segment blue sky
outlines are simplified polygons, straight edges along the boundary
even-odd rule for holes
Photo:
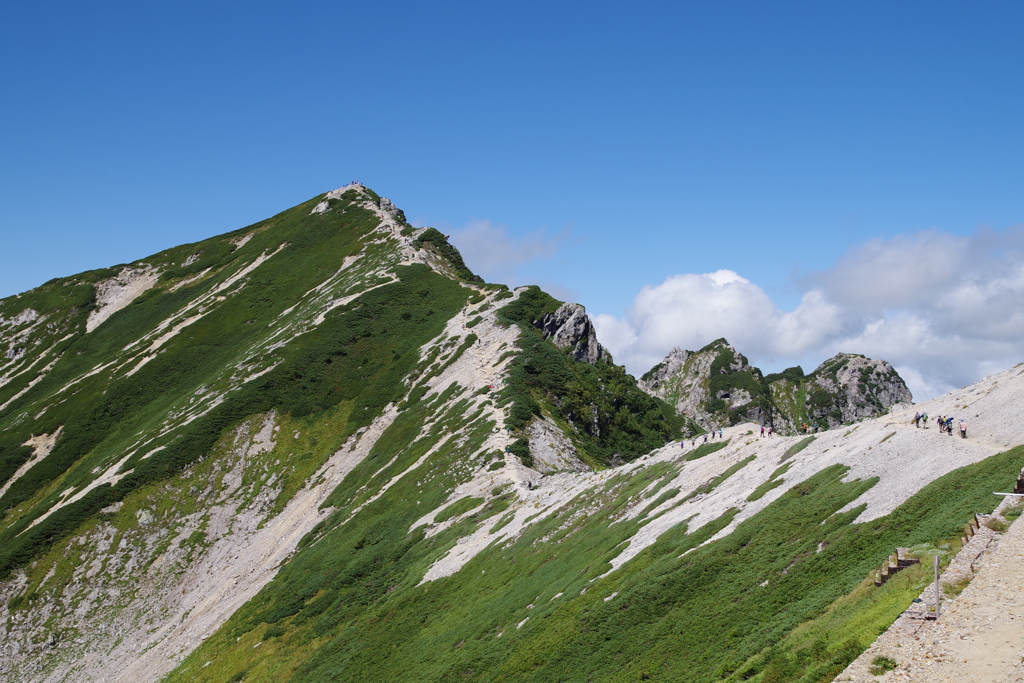
[[[163,248],[236,229],[357,178],[393,200],[418,224],[442,227],[484,275],[513,284],[536,283],[587,306],[616,357],[639,374],[676,343],[690,348],[724,334],[766,370],[800,362],[807,370],[840,349],[891,359],[920,398],[1024,359],[1022,264],[1024,106],[1023,6],[1007,3],[604,3],[388,3],[98,2],[8,3],[0,13],[0,203],[0,296],[8,296],[59,276],[140,258]]]

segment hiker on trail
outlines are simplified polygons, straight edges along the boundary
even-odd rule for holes
[[[719,431],[719,438],[722,438],[723,436],[723,431],[721,428],[717,431]]]
[[[952,436],[952,427],[954,419],[953,417],[948,417],[946,421],[946,431],[949,436]]]
[[[967,430],[967,422],[962,418],[959,422],[959,427],[961,438],[965,439]]]
[[[773,433],[773,427],[770,426],[768,430],[768,436],[771,437],[772,437]]]
[[[928,417],[927,413],[922,413],[921,419],[922,421],[923,427],[924,429],[928,429]]]
[[[708,436],[706,433],[704,436],[703,443],[705,443],[706,444],[708,440]]]
[[[760,438],[763,438],[765,434],[765,427],[762,425],[760,428]]]
[[[940,432],[944,431],[944,427],[945,423],[944,417],[940,415],[940,416],[937,417],[937,421],[939,426]]]
[[[919,422],[921,417],[920,413],[916,412],[914,417],[913,420],[914,425],[915,423],[915,428],[919,428]]]

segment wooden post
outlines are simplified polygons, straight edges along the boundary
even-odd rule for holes
[[[940,614],[940,597],[939,574],[939,567],[940,561],[938,555],[934,555],[935,597],[935,618],[938,619]]]

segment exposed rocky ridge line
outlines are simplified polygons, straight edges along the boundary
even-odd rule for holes
[[[718,339],[695,353],[674,348],[662,362],[653,368],[637,382],[642,389],[674,406],[678,414],[691,418],[704,429],[714,429],[744,421],[753,421],[781,432],[815,431],[815,427],[828,428],[883,414],[892,406],[912,401],[912,396],[902,379],[887,361],[870,359],[858,354],[841,353],[822,363],[815,371],[805,376],[799,366],[767,377],[724,339]]]
[[[720,401],[726,410],[746,406],[753,399],[750,383],[746,387],[734,386],[724,388],[714,387],[712,381],[716,376],[743,373],[755,382],[761,379],[760,371],[750,366],[746,358],[724,339],[715,341],[696,352],[682,350],[677,347],[672,350],[663,362],[644,375],[638,382],[639,386],[653,396],[663,399],[675,407],[677,413],[691,418],[705,430],[726,426],[728,421],[709,407],[709,401],[715,400]]]
[[[581,304],[574,303],[563,303],[556,311],[544,314],[537,324],[545,339],[550,339],[557,347],[570,350],[570,354],[575,360],[593,365],[599,361],[610,357],[607,351],[598,343],[596,331],[592,321]]]
[[[371,196],[367,187],[355,181],[330,192],[311,210],[311,214],[322,214],[332,210],[330,201],[341,199],[346,192],[353,191],[360,195],[359,206],[374,213],[380,221],[374,231],[380,235],[378,242],[392,239],[396,241],[404,265],[415,263],[423,263],[443,274],[458,279],[458,275],[443,257],[427,249],[417,248],[415,238],[430,228],[413,228],[406,223],[404,213],[389,199],[385,197],[375,199]]]

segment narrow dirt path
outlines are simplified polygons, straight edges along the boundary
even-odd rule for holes
[[[845,670],[835,681],[879,682],[904,681],[936,683],[1006,683],[1024,681],[1024,523],[1017,520],[1006,533],[992,539],[973,580],[955,600],[946,604],[938,621],[921,622],[917,628],[894,628],[907,619],[901,619]],[[898,664],[897,668],[881,676],[874,676],[868,670],[871,663],[878,656],[888,657]]]

